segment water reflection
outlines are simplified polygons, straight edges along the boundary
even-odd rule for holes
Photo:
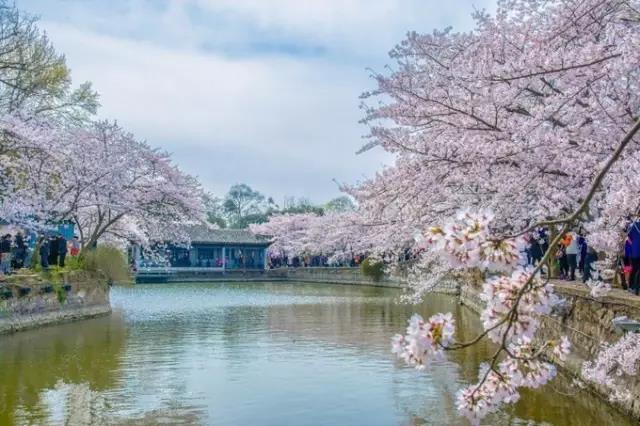
[[[120,316],[114,315],[89,321],[85,323],[74,323],[56,327],[49,327],[0,337],[0,424],[30,423],[41,417],[45,417],[59,408],[45,403],[47,395],[46,391],[55,389],[58,383],[83,383],[89,388],[98,391],[108,390],[117,385],[117,374],[126,337],[125,324]]]
[[[455,413],[455,392],[464,384],[476,379],[478,363],[490,353],[487,344],[454,355],[428,372],[419,372],[394,362],[389,351],[389,336],[403,329],[410,314],[417,311],[427,315],[439,311],[454,311],[462,332],[461,339],[468,339],[479,330],[478,318],[446,296],[432,296],[420,307],[395,304],[398,290],[341,286],[255,283],[251,284],[195,284],[147,286],[113,290],[112,299],[116,313],[109,317],[0,337],[0,424],[191,424],[365,424],[450,425],[465,424]],[[518,405],[489,419],[487,424],[622,424],[632,423],[585,393],[570,398],[547,388],[543,391],[528,393]],[[566,381],[560,380],[553,385],[566,392]]]

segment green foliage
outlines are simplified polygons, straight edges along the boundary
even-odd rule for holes
[[[263,213],[259,213],[255,214],[250,214],[242,217],[232,223],[231,228],[236,229],[244,229],[248,228],[250,224],[257,224],[264,223],[268,221],[268,216]]]
[[[89,271],[99,271],[105,274],[110,283],[121,282],[129,282],[131,279],[126,260],[122,252],[118,249],[114,247],[106,245],[99,245],[96,249],[83,251],[81,260],[83,269]]]
[[[246,227],[248,223],[255,223],[249,221],[252,215],[264,215],[265,203],[265,199],[264,195],[245,184],[235,184],[230,189],[226,196],[222,205],[223,210],[229,220],[230,227],[239,229]],[[252,219],[260,219],[258,216]]]
[[[79,256],[67,256],[65,259],[65,266],[64,270],[68,271],[81,270],[85,270],[83,258]]]
[[[72,122],[83,122],[95,113],[98,106],[98,96],[89,83],[83,83],[76,90],[72,86],[71,75],[63,54],[57,53],[47,36],[38,26],[36,18],[19,10],[14,3],[8,0],[0,0],[0,62],[5,65],[0,70],[0,112],[25,111],[52,119],[65,120]]]
[[[303,198],[295,199],[291,198],[285,200],[285,204],[282,210],[274,210],[273,214],[297,214],[312,213],[318,215],[324,215],[324,208],[320,206],[314,205],[310,200]]]
[[[217,225],[220,229],[224,229],[227,227],[227,223],[224,217],[215,215],[210,212],[207,212],[207,220],[209,223]]]
[[[325,206],[325,210],[329,212],[342,213],[347,212],[354,211],[356,208],[355,204],[350,197],[346,196],[340,196],[329,201]]]
[[[65,268],[61,268],[57,266],[53,266],[46,270],[39,269],[39,274],[44,281],[50,282],[60,304],[64,304],[67,298],[66,293],[63,287],[64,281],[64,276]]]
[[[379,282],[384,276],[384,264],[379,261],[374,261],[368,258],[361,263],[360,268],[362,274],[366,277],[371,278],[375,282]]]
[[[222,228],[245,229],[251,224],[255,224],[267,222],[271,216],[286,214],[301,214],[310,213],[321,216],[328,212],[342,213],[356,210],[355,204],[349,196],[341,196],[331,200],[323,206],[315,204],[306,198],[286,197],[282,206],[278,205],[271,197],[266,198],[264,195],[245,184],[234,184],[223,199],[207,193],[203,200],[208,222],[215,224]]]
[[[52,285],[56,294],[57,299],[61,305],[64,304],[67,298],[66,293],[61,282],[52,282]]]
[[[223,201],[221,198],[213,196],[212,194],[206,193],[203,198],[203,203],[207,217],[207,221],[218,226],[222,229],[227,228],[227,221],[225,217],[225,212],[223,206]]]

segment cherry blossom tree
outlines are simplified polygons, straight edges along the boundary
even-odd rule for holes
[[[563,234],[580,223],[588,227],[592,246],[614,252],[619,248],[626,215],[639,212],[640,187],[635,171],[640,169],[637,132],[640,128],[640,3],[636,0],[501,0],[494,17],[477,11],[475,31],[458,34],[449,29],[424,35],[412,33],[390,53],[397,66],[384,73],[374,73],[377,89],[364,94],[365,121],[371,130],[365,150],[378,146],[395,155],[396,161],[372,179],[344,189],[358,201],[352,244],[376,250],[380,255],[401,250],[412,241],[418,292],[428,291],[439,281],[474,271],[485,277],[481,294],[486,306],[481,314],[484,331],[468,342],[457,341],[451,314],[437,314],[426,320],[416,315],[411,318],[405,334],[393,338],[392,351],[409,364],[422,369],[451,351],[464,349],[486,338],[495,344],[495,353],[479,369],[479,381],[458,392],[457,409],[474,424],[506,404],[518,401],[521,388],[536,388],[549,382],[557,372],[548,357],[564,360],[572,345],[565,336],[557,341],[540,341],[537,334],[542,315],[548,314],[559,301],[547,274],[540,273]],[[261,228],[290,250],[318,250],[330,247],[335,235],[327,229],[332,222],[312,217],[280,217]],[[613,388],[620,383],[611,373],[635,374],[640,346],[634,337],[626,337],[618,343],[605,348],[593,362],[585,364],[584,377],[611,389],[615,397],[629,397]],[[556,231],[542,260],[535,269],[521,266],[522,236],[543,225]],[[611,288],[598,278],[588,282],[593,298],[601,297]]]
[[[13,172],[4,175],[6,183],[0,211],[3,217],[14,221],[57,222],[70,219],[75,223],[83,246],[94,246],[99,240],[110,239],[146,243],[150,240],[181,240],[185,237],[176,234],[181,228],[173,225],[179,222],[201,220],[203,216],[201,187],[196,180],[173,165],[169,155],[138,140],[114,123],[103,121],[84,126],[62,128],[47,122],[32,120],[28,122],[8,117],[1,125],[14,153],[11,160]]]
[[[62,174],[61,163],[58,156],[59,151],[55,150],[57,140],[59,136],[59,129],[49,123],[33,120],[28,122],[15,116],[7,115],[0,118],[0,171],[0,217],[6,220],[23,223],[29,221],[36,222],[45,220],[48,216],[47,198],[40,194],[48,194],[55,190],[56,182],[52,177]]]
[[[380,223],[380,231],[391,245],[465,207],[490,209],[496,216],[495,226],[512,229],[573,210],[584,197],[597,168],[607,157],[638,115],[638,42],[637,1],[570,0],[540,1],[499,1],[495,17],[476,12],[477,29],[469,33],[455,33],[449,29],[424,35],[412,33],[390,53],[398,66],[387,74],[375,73],[378,89],[364,94],[365,122],[371,126],[370,141],[363,149],[379,146],[397,156],[395,164],[379,173],[374,179],[346,189],[356,197],[369,223]],[[639,166],[636,152],[628,152],[620,161],[607,179],[607,187],[619,190],[600,193],[592,206],[593,213],[605,209],[607,223],[613,226],[626,211],[605,208],[615,197],[616,207],[634,198],[634,192],[619,196],[628,187],[618,180]]]
[[[309,213],[273,215],[267,223],[250,225],[253,233],[271,236],[273,242],[269,249],[269,255],[276,257],[290,257],[309,255],[326,255],[330,261],[339,261],[351,259],[354,254],[370,251],[372,247],[370,241],[362,236],[367,230],[361,224],[359,216],[352,212],[339,213],[329,212],[322,215]]]
[[[451,350],[462,350],[486,338],[496,344],[495,354],[480,367],[478,382],[460,391],[457,402],[459,411],[475,424],[484,416],[519,398],[519,389],[541,387],[555,376],[555,367],[541,357],[544,353],[562,359],[571,350],[566,337],[554,342],[536,339],[541,315],[549,314],[557,299],[547,276],[540,275],[541,265],[549,259],[562,234],[580,222],[588,224],[595,247],[616,250],[625,216],[639,211],[640,185],[628,186],[630,170],[638,170],[640,54],[635,47],[640,39],[640,2],[631,0],[502,0],[494,17],[476,12],[477,29],[463,34],[446,30],[427,35],[412,34],[391,52],[398,66],[387,74],[373,74],[379,88],[364,95],[365,103],[377,98],[376,106],[365,106],[371,141],[363,150],[377,145],[396,155],[396,162],[373,179],[345,189],[357,198],[364,220],[378,228],[382,251],[399,245],[419,229],[422,235],[415,244],[426,248],[430,264],[439,263],[445,271],[482,271],[488,276],[481,290],[486,306],[481,315],[484,331],[468,342],[456,342],[453,320],[446,314],[438,314],[426,320],[414,315],[405,333],[393,338],[393,352],[410,364],[422,368]],[[627,337],[601,353],[594,362],[585,365],[585,378],[613,388],[612,370],[634,375],[640,349],[635,338]],[[558,231],[538,267],[528,269],[519,266],[520,237],[538,226],[548,226]],[[589,283],[593,297],[601,297],[609,288],[598,280]],[[624,352],[624,361],[615,351]]]
[[[75,148],[68,146],[68,159],[62,181],[65,186],[65,196],[58,211],[59,218],[72,218],[77,225],[82,240],[90,246],[106,235],[114,237],[130,239],[132,235],[143,235],[153,239],[174,240],[181,236],[173,234],[179,228],[171,225],[176,222],[203,220],[202,198],[203,194],[199,184],[195,179],[179,170],[172,162],[168,153],[152,148],[147,144],[136,140],[133,135],[121,129],[117,124],[108,122],[96,122],[89,129],[78,128],[70,136],[76,141]]]

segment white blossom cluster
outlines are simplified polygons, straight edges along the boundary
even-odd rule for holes
[[[410,319],[405,335],[397,335],[392,338],[392,352],[408,364],[414,366],[419,369],[423,369],[433,361],[440,361],[444,359],[444,349],[452,343],[455,330],[455,324],[451,313],[433,315],[426,322],[419,314],[414,314]]]
[[[627,333],[623,337],[613,344],[604,344],[601,350],[595,359],[584,363],[582,371],[582,376],[587,380],[604,386],[610,390],[609,396],[611,401],[627,401],[633,399],[632,394],[623,380],[625,376],[635,376],[638,372],[638,363],[640,360],[640,334],[636,333]]]

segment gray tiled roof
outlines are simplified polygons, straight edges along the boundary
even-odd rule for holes
[[[266,246],[270,244],[270,238],[266,236],[257,235],[246,229],[211,229],[205,225],[189,225],[187,231],[190,237],[192,243],[240,244],[262,245]]]

